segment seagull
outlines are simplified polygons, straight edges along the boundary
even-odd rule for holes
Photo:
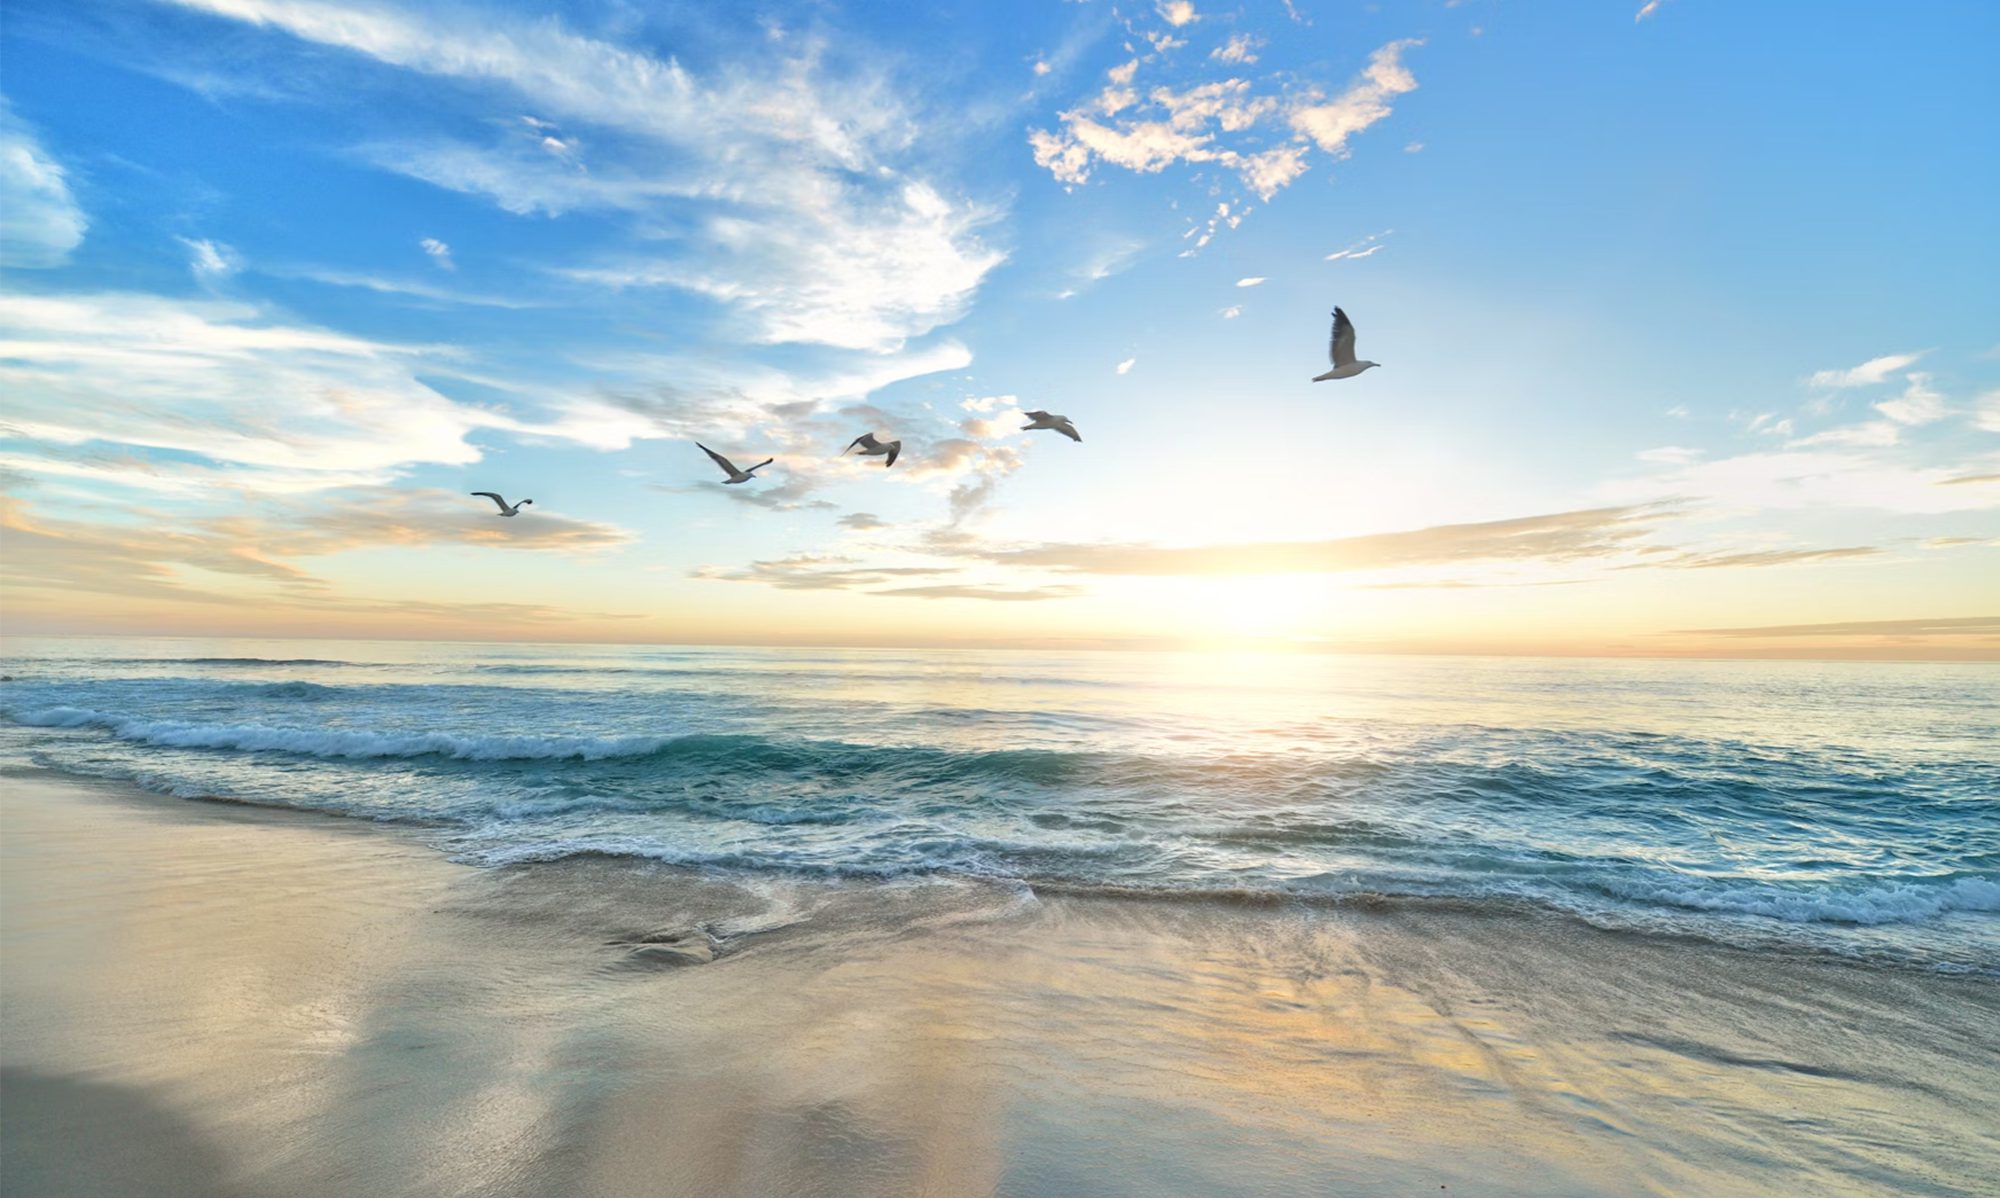
[[[1082,438],[1068,417],[1037,410],[1023,413],[1031,421],[1020,431],[1041,430],[1054,430],[1080,444]]]
[[[843,454],[860,446],[862,456],[877,456],[886,455],[885,468],[893,466],[900,452],[901,444],[900,440],[883,442],[872,433],[865,433],[853,440],[847,448],[842,451]]]
[[[1355,329],[1347,315],[1337,306],[1332,312],[1333,322],[1330,346],[1330,354],[1334,369],[1314,377],[1312,381],[1351,378],[1381,364],[1365,360],[1357,361],[1355,357]]]
[[[773,463],[776,459],[770,458],[744,470],[740,470],[726,458],[705,446],[696,444],[719,466],[729,475],[723,485],[737,484],[749,481],[754,477],[755,471]]]
[[[533,504],[533,499],[522,499],[518,504],[510,505],[498,494],[491,492],[475,492],[470,494],[476,497],[484,497],[492,499],[499,508],[498,514],[502,517],[513,517],[519,514],[521,508]]]

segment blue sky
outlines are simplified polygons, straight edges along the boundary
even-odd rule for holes
[[[344,0],[14,1],[6,12],[0,234],[6,577],[11,630],[871,643],[1213,644],[1499,652],[2000,656],[2000,330],[1993,6],[1408,3],[927,5],[373,4]],[[1378,371],[1317,386],[1332,305],[1348,310]],[[754,484],[724,489],[694,442],[777,464]],[[906,442],[895,468],[835,455],[864,430]],[[1018,432],[1024,408],[1070,415],[1085,441]],[[503,521],[466,491],[534,496],[525,516]]]

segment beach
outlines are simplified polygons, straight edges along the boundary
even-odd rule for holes
[[[2000,991],[1988,980],[1604,931],[1558,915],[1427,906],[1075,897],[974,880],[766,885],[652,862],[589,858],[505,869],[448,862],[407,829],[167,796],[17,768],[3,778],[4,1187],[10,1195],[1243,1194],[1980,1194],[2000,1178],[1986,1101],[2000,1072]]]

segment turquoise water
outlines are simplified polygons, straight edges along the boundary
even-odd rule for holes
[[[641,856],[705,869],[859,880],[963,874],[1030,889],[1303,903],[1403,901],[1548,908],[1633,933],[1693,936],[1760,951],[1836,953],[1925,968],[2000,974],[2000,671],[1980,666],[1162,654],[779,650],[316,642],[71,640],[11,641],[0,664],[0,762],[130,780],[157,791],[416,823],[442,851],[474,864],[530,863],[583,854]]]

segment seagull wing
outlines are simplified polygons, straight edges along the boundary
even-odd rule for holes
[[[1034,421],[1044,421],[1048,419],[1050,415],[1047,411],[1038,410],[1024,412],[1025,416]]]
[[[503,513],[506,511],[508,506],[500,495],[492,492],[475,492],[470,494],[477,497],[486,497],[493,500]]]
[[[1076,442],[1081,443],[1081,436],[1072,423],[1066,418],[1060,418],[1055,426],[1056,430]]]
[[[891,467],[895,464],[900,452],[901,441],[897,441],[888,443],[888,450],[884,468]]]
[[[747,476],[764,467],[773,464],[775,458],[768,458],[749,468],[743,473]]]
[[[857,446],[861,446],[864,450],[876,448],[877,444],[875,436],[871,433],[864,433],[856,438],[842,451],[843,455]]]
[[[1335,368],[1351,365],[1355,360],[1355,328],[1343,310],[1337,307],[1333,312],[1333,322],[1330,346],[1330,357]]]
[[[736,468],[728,459],[705,446],[697,443],[698,447],[715,463],[732,477],[739,473]]]

